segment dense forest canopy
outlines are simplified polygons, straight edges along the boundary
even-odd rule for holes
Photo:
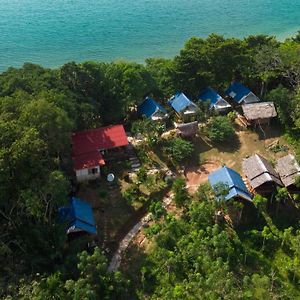
[[[11,68],[0,74],[0,216],[0,296],[7,299],[123,299],[126,293],[133,295],[124,298],[183,299],[295,299],[300,297],[299,285],[300,271],[300,228],[297,222],[273,231],[264,209],[260,212],[269,226],[262,230],[254,229],[243,233],[231,232],[211,222],[215,201],[208,201],[203,190],[197,197],[198,201],[187,200],[184,206],[185,214],[181,219],[168,218],[155,241],[155,245],[140,272],[140,281],[136,286],[126,276],[119,273],[106,273],[107,260],[98,248],[91,256],[84,252],[80,254],[65,247],[66,238],[63,226],[57,222],[57,208],[67,202],[71,187],[72,170],[71,153],[71,135],[73,131],[94,128],[104,125],[122,123],[130,127],[129,117],[133,107],[141,103],[145,96],[151,96],[164,104],[175,91],[182,91],[196,102],[200,91],[209,85],[223,92],[233,80],[242,81],[260,97],[275,103],[280,121],[296,150],[300,155],[300,35],[280,43],[273,37],[261,35],[237,39],[213,34],[206,38],[190,38],[175,59],[150,58],[143,64],[121,61],[109,63],[98,62],[68,63],[57,69],[47,69],[27,62],[21,69]],[[274,249],[288,252],[290,258],[284,262],[269,253]],[[265,236],[269,241],[264,243]]]

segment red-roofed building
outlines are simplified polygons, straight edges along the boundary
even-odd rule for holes
[[[105,156],[109,151],[118,151],[119,149],[128,145],[128,140],[123,125],[114,125],[100,128],[77,132],[72,135],[73,162],[76,175],[78,181],[82,181],[96,178],[100,176],[100,167],[105,165]]]

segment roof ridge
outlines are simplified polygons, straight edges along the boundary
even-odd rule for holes
[[[268,174],[268,170],[265,165],[263,161],[261,160],[263,159],[267,160],[265,158],[257,153],[253,156],[255,156],[259,165],[263,168],[264,172],[267,172]]]
[[[79,131],[71,133],[73,134],[71,135],[83,134],[89,132],[100,130],[103,130],[109,128],[120,126],[124,127],[123,124],[110,124],[112,125],[108,125],[96,128],[92,128]]]

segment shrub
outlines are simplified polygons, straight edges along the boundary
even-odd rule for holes
[[[214,142],[223,142],[229,140],[233,138],[235,134],[235,131],[233,125],[227,116],[217,116],[215,118],[214,116],[208,126],[207,131],[209,138]]]
[[[157,234],[161,231],[162,227],[160,224],[153,224],[153,225],[149,227],[144,229],[145,233],[147,237],[151,237]]]
[[[194,147],[192,143],[181,138],[176,138],[167,142],[167,144],[163,149],[166,154],[170,157],[173,163],[177,164],[186,159],[190,157],[194,150]]]
[[[151,204],[149,208],[149,211],[152,213],[153,217],[154,220],[158,220],[160,217],[164,215],[166,211],[161,202],[160,201],[156,201],[152,203]]]
[[[122,195],[123,197],[129,205],[131,205],[133,201],[137,200],[139,196],[140,191],[139,190],[138,186],[134,185],[132,185],[124,191],[123,191]]]
[[[228,113],[227,116],[229,120],[233,123],[235,121],[236,117],[236,112],[234,111],[232,111]]]
[[[186,183],[184,179],[182,178],[176,178],[173,183],[172,188],[172,190],[174,194],[174,201],[176,205],[180,207],[184,205],[190,198],[187,191],[186,187]]]

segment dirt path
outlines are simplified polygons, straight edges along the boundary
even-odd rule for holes
[[[213,171],[217,169],[221,166],[219,162],[215,161],[208,161],[204,163],[199,167],[192,167],[186,168],[185,173],[185,175],[187,183],[187,188],[190,194],[191,193],[195,193],[197,190],[199,185],[207,181],[208,179],[208,175]]]
[[[142,217],[140,221],[136,223],[121,241],[120,241],[118,249],[117,249],[112,258],[108,267],[108,271],[112,272],[116,271],[119,267],[121,263],[122,257],[123,252],[125,251],[132,240],[138,233],[142,228],[145,225],[151,220],[151,213],[148,213],[146,216]],[[165,197],[163,200],[163,207],[167,209],[171,202],[173,197],[173,195],[172,195]]]

